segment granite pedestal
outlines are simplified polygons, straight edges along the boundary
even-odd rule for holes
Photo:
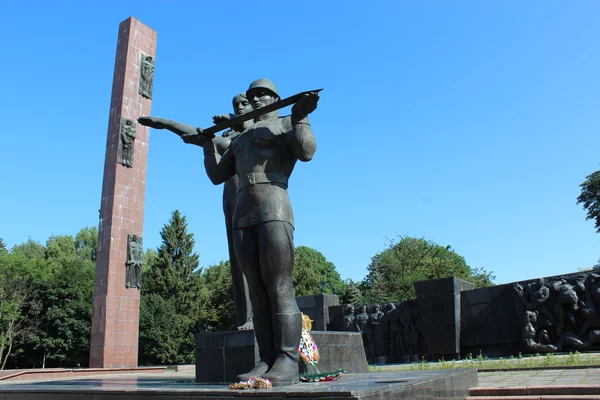
[[[201,383],[228,383],[237,381],[237,375],[248,372],[259,362],[258,346],[255,339],[253,330],[242,330],[240,331],[216,332],[205,332],[196,334],[196,382]]]
[[[253,330],[246,331],[212,332],[196,333],[196,383],[229,383],[237,381],[237,375],[248,372],[259,361],[258,348],[254,338]],[[317,365],[320,372],[327,372],[342,368],[351,373],[363,373],[368,372],[368,366],[360,333],[348,332],[333,332],[311,331],[311,335],[317,344],[321,357]],[[300,362],[302,373],[304,364]]]
[[[368,365],[362,339],[361,334],[357,332],[353,332],[311,331],[310,333],[318,347],[320,359],[316,366],[320,372],[328,372],[340,369],[344,369],[349,373],[364,373],[368,372]],[[301,373],[305,372],[305,366],[303,362],[300,362],[300,367]]]
[[[262,390],[247,390],[243,391],[231,390],[225,385],[211,385],[194,383],[193,376],[167,375],[161,377],[149,376],[130,377],[116,376],[91,379],[39,381],[0,384],[0,398],[7,400],[165,400],[169,399],[218,400],[250,399],[275,400],[327,399],[332,400],[351,399],[374,400],[411,399],[441,399],[464,400],[468,395],[469,388],[477,386],[477,371],[470,369],[445,371],[416,371],[397,373],[382,372],[378,373],[350,374],[342,376],[339,380],[330,382],[305,383]]]

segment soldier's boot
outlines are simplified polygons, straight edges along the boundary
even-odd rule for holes
[[[278,313],[273,315],[273,337],[277,356],[274,363],[269,371],[263,377],[269,379],[274,387],[294,384],[299,382],[299,369],[298,364],[299,358],[298,349],[300,341],[302,329],[302,322],[301,313]]]
[[[247,381],[252,378],[263,377],[270,367],[273,361],[263,361],[261,356],[261,361],[257,364],[247,373],[241,374],[237,376],[240,381]]]
[[[272,326],[270,321],[271,319],[269,314],[264,318],[257,318],[255,313],[254,315],[254,332],[259,348],[259,353],[260,361],[247,373],[238,375],[238,379],[241,381],[246,381],[252,378],[259,377],[263,377],[266,372],[270,369],[275,360]]]

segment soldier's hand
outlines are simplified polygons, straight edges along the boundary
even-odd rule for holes
[[[292,116],[300,119],[310,114],[317,108],[317,104],[320,97],[317,92],[310,92],[304,94],[296,103],[292,108]]]
[[[207,136],[200,133],[194,133],[196,134],[182,135],[181,134],[181,138],[185,143],[197,145],[202,147],[208,140],[210,140]]]
[[[206,137],[206,138],[211,140],[216,137],[214,133],[205,133],[202,128],[198,127],[196,130],[198,134],[198,135]]]
[[[146,126],[157,129],[164,129],[165,127],[164,120],[161,118],[154,117],[150,116],[142,116],[137,120],[141,125]]]
[[[231,114],[219,114],[221,115],[217,115],[213,116],[213,122],[215,125],[228,120],[231,120],[232,118]]]

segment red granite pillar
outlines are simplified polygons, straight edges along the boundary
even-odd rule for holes
[[[154,61],[156,46],[156,32],[131,16],[120,24],[112,90],[102,192],[92,323],[89,366],[99,368],[137,367],[138,357],[138,339],[140,292],[138,288],[126,288],[125,280],[128,234],[135,234],[141,237],[143,232],[144,205],[148,147],[149,129],[137,123],[137,118],[151,113],[151,96],[143,96],[139,91],[142,57],[151,56]],[[135,128],[135,138],[133,142],[133,156],[131,165],[123,165],[119,156],[119,146],[123,147],[121,135],[121,126],[126,119],[132,121]]]

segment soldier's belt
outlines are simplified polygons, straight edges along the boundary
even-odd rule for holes
[[[288,178],[285,174],[279,173],[251,173],[239,177],[239,187],[238,192],[242,190],[246,187],[256,184],[265,183],[277,183],[285,185],[287,189],[288,182]]]

